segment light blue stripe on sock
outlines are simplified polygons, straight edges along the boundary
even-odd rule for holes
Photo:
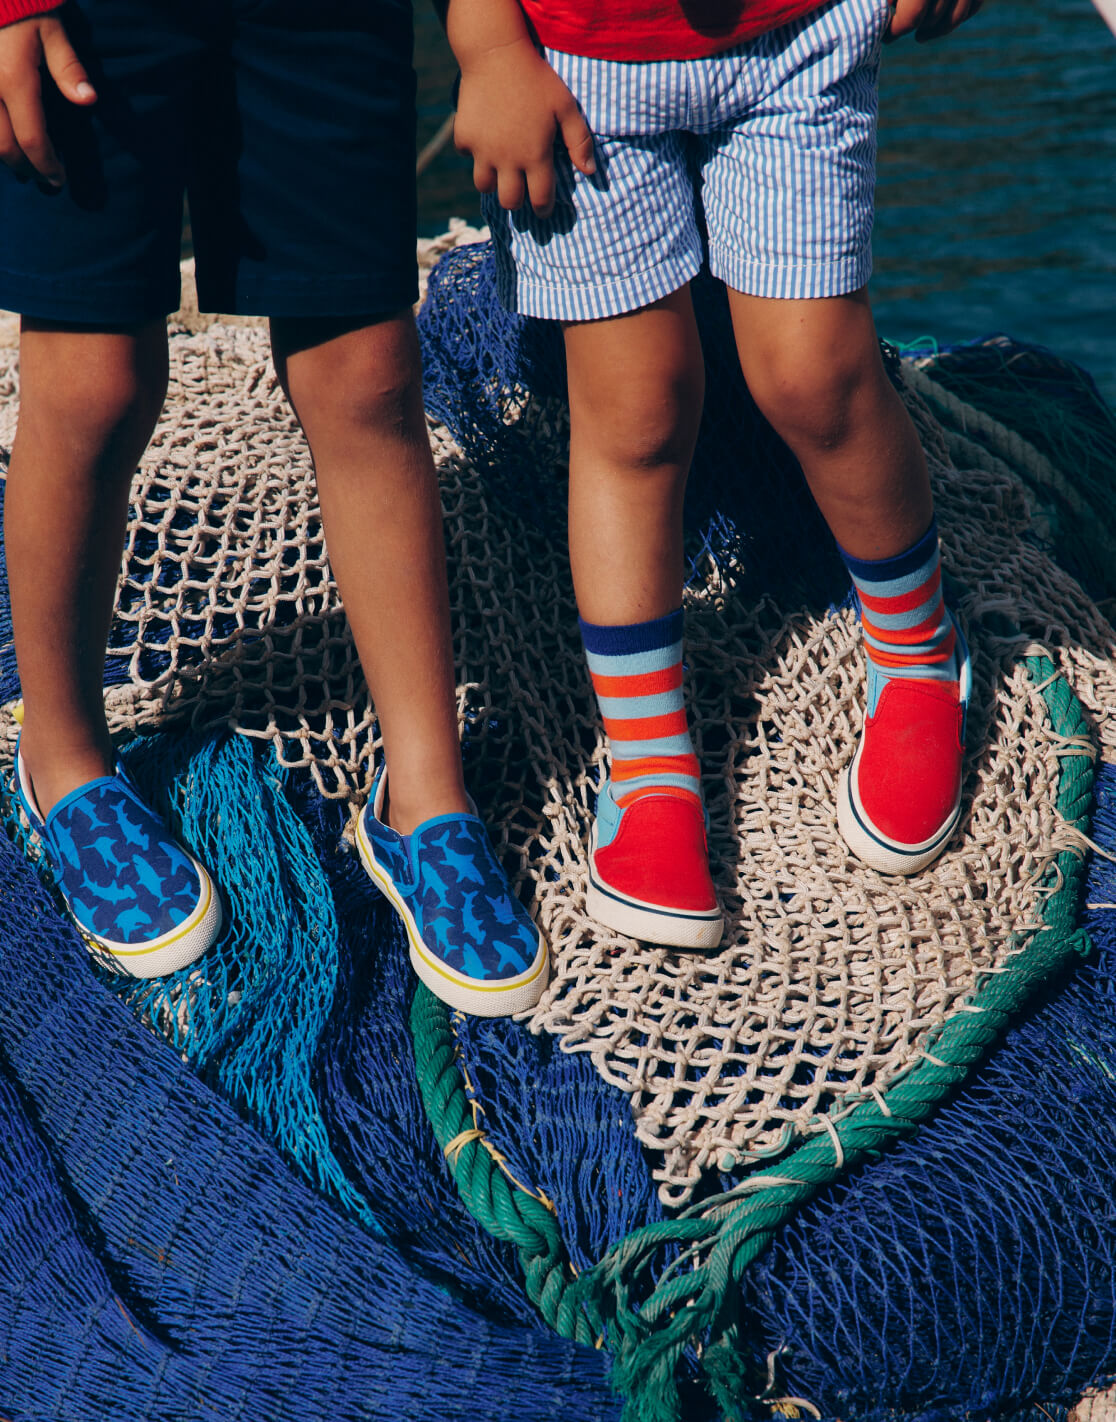
[[[661,737],[645,740],[610,740],[610,748],[614,758],[623,760],[649,756],[687,756],[694,753],[691,739],[688,733],[682,735]]]
[[[899,596],[917,590],[931,577],[937,564],[939,556],[936,548],[931,557],[913,573],[889,580],[876,581],[865,577],[858,573],[851,575],[855,585],[870,596],[876,598],[885,598]]]
[[[585,651],[590,670],[594,675],[611,676],[637,675],[669,669],[681,661],[683,645],[681,639],[669,646],[644,652],[622,655],[604,655]]]
[[[669,714],[681,710],[683,704],[680,689],[645,696],[617,697],[597,696],[602,715],[610,719],[638,719]]]
[[[908,612],[882,613],[872,609],[864,609],[863,613],[874,626],[884,630],[905,630],[924,622],[942,602],[941,590],[939,589],[923,603]]]
[[[954,680],[959,676],[956,653],[945,662],[938,663],[875,669],[885,678],[899,677],[924,680],[929,679]]]
[[[698,778],[670,773],[639,777],[628,780],[613,782],[613,793],[615,797],[625,797],[638,790],[653,789],[662,786],[667,786],[686,790],[700,798],[700,782]]]
[[[875,716],[880,695],[890,680],[897,678],[952,681],[959,677],[959,663],[956,651],[946,663],[916,665],[905,667],[881,669],[870,658],[866,658],[868,675],[867,692],[867,716]]]
[[[864,640],[869,646],[890,654],[904,657],[913,660],[929,656],[940,649],[942,642],[947,639],[951,626],[947,618],[940,626],[937,633],[926,641],[911,645],[898,644],[873,636],[866,627],[861,627]],[[882,670],[890,671],[890,666]]]

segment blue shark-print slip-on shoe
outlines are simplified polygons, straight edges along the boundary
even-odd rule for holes
[[[22,808],[43,846],[45,857],[73,920],[97,958],[119,971],[141,979],[174,973],[199,958],[214,942],[223,924],[220,897],[206,869],[175,841],[167,826],[145,805],[120,766],[115,775],[96,778],[64,796],[43,819],[28,774],[17,748],[15,781]]]
[[[447,1005],[474,1015],[490,1017],[509,1015],[534,1007],[546,986],[549,969],[546,943],[524,907],[513,894],[481,820],[474,814],[446,814],[424,821],[409,835],[400,835],[381,820],[387,779],[381,768],[370,800],[357,819],[356,840],[365,870],[394,907],[406,928],[412,965],[421,981]]]

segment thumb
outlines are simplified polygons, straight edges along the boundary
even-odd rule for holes
[[[43,23],[40,33],[44,59],[47,69],[62,95],[70,102],[81,105],[88,105],[96,101],[97,96],[85,70],[71,45],[62,22],[56,19],[51,19]]]
[[[557,115],[564,145],[574,166],[586,176],[592,176],[596,171],[593,135],[576,105],[572,104]]]

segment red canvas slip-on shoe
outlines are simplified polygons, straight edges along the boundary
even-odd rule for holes
[[[849,848],[865,863],[882,873],[908,875],[925,868],[942,852],[960,822],[966,713],[971,689],[971,666],[967,645],[957,629],[958,679],[952,681],[894,677],[886,679],[871,715],[866,714],[861,742],[851,765],[842,773],[837,794],[838,827]],[[872,677],[880,675],[869,661],[870,698]]]
[[[588,913],[601,924],[641,941],[684,948],[711,948],[720,942],[724,920],[710,876],[704,811],[692,797],[645,794],[623,808],[616,804],[611,783],[606,781],[599,794],[596,819],[589,844],[589,881],[586,904]]]

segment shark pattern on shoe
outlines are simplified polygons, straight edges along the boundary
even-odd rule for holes
[[[590,837],[586,911],[600,923],[637,940],[681,948],[710,948],[718,946],[723,932],[723,917],[710,876],[704,808],[697,799],[648,792],[621,808],[615,801],[612,783],[606,779],[598,794],[597,815]]]
[[[863,734],[852,764],[842,772],[837,793],[838,827],[847,845],[860,860],[882,873],[910,875],[928,866],[944,849],[960,822],[967,711],[971,693],[971,663],[967,644],[954,619],[958,676],[955,680],[926,680],[885,676],[868,658],[868,697]]]
[[[175,972],[198,959],[216,940],[222,925],[221,899],[206,869],[175,840],[165,824],[145,805],[120,765],[113,776],[98,777],[64,796],[44,819],[39,810],[30,778],[17,746],[15,779],[19,801],[42,846],[55,882],[78,929],[98,958],[121,972],[143,979]]]
[[[410,835],[402,836],[381,820],[387,775],[381,768],[370,799],[357,819],[356,840],[364,868],[401,918],[408,938],[411,963],[421,981],[448,1006],[479,1016],[504,1016],[527,1010],[537,1003],[550,976],[546,943],[524,907],[513,894],[481,820],[474,814],[446,814],[424,821]]]

